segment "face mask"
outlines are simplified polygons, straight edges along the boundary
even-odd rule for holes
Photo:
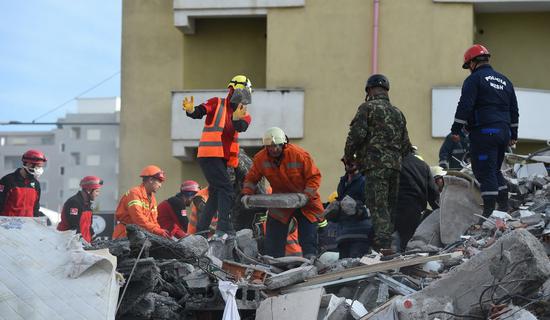
[[[44,170],[44,168],[43,167],[39,167],[31,168],[25,166],[24,168],[27,172],[28,173],[32,175],[36,178],[38,178],[43,174]]]

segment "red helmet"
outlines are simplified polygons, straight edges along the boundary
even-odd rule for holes
[[[46,162],[47,160],[44,154],[40,151],[31,149],[25,152],[22,157],[22,161],[25,163],[38,164]]]
[[[149,165],[142,169],[142,170],[140,174],[140,177],[152,177],[157,179],[162,182],[164,182],[165,178],[164,171],[163,171],[157,166],[153,165]]]
[[[181,192],[197,192],[200,190],[199,185],[196,181],[192,180],[186,180],[181,184],[180,189]]]
[[[103,184],[103,180],[96,176],[85,176],[80,182],[80,187],[83,189],[92,190],[101,188]]]
[[[464,54],[464,59],[462,67],[464,69],[468,69],[468,65],[471,60],[478,57],[490,57],[490,54],[487,48],[482,45],[478,44],[475,44],[467,50]]]

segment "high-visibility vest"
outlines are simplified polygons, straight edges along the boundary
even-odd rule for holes
[[[187,234],[195,234],[197,231],[198,218],[199,214],[198,210],[192,201],[191,204],[191,212],[188,216],[188,221]],[[204,202],[207,202],[209,195],[208,188],[205,188],[198,191],[194,197],[199,197],[203,198]],[[210,230],[216,230],[217,222],[218,219],[217,216],[214,216],[211,222],[210,226]]]
[[[216,109],[213,120],[210,124],[205,123],[199,144],[197,157],[207,157],[224,158],[224,154],[222,136],[225,125],[226,117],[225,99],[219,98],[216,107]],[[234,168],[238,166],[238,154],[239,150],[238,137],[238,133],[236,130],[230,148],[230,153],[227,165]]]
[[[285,256],[302,256],[302,249],[299,243],[298,233],[297,222],[295,218],[292,218],[289,224],[289,230],[286,243],[285,250]]]

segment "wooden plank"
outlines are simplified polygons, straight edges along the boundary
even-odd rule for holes
[[[305,282],[293,285],[283,289],[283,293],[286,290],[293,291],[299,288],[305,288],[347,278],[355,277],[367,274],[385,271],[399,268],[409,266],[421,264],[431,261],[442,260],[447,260],[453,258],[457,258],[462,256],[462,252],[453,252],[453,253],[424,257],[418,257],[406,259],[396,259],[375,264],[356,267],[337,272],[329,273],[310,278]]]

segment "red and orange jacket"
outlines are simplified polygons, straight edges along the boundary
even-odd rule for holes
[[[321,174],[308,153],[298,146],[291,144],[287,144],[284,148],[280,163],[269,156],[265,148],[258,152],[253,160],[253,164],[245,179],[242,192],[249,195],[255,193],[256,185],[263,176],[267,179],[274,193],[303,193],[307,195],[309,199],[308,203],[301,209],[304,216],[311,222],[319,222],[323,211],[323,208],[318,191],[321,181]],[[287,224],[294,213],[295,209],[285,209],[281,208],[277,209],[272,209],[269,209],[269,215],[281,222]]]
[[[92,227],[93,215],[90,201],[86,202],[80,190],[78,193],[67,200],[63,207],[61,215],[61,220],[56,229],[60,231],[75,230],[83,236],[81,237],[89,243],[91,243],[94,232]]]
[[[157,219],[160,226],[164,229],[170,232],[171,235],[179,239],[187,235],[188,221],[187,212],[184,200],[180,197],[174,196],[166,200],[165,200],[158,205],[158,217]]]
[[[5,176],[0,179],[0,215],[5,216],[36,217],[42,215],[39,211],[39,202],[41,193],[40,184],[34,177],[30,175],[26,178],[22,176],[19,168],[17,170]]]
[[[143,184],[142,184],[127,191],[121,198],[116,211],[116,218],[118,223],[115,227],[113,234],[113,239],[127,237],[125,224],[136,224],[148,231],[162,236],[164,231],[158,223],[157,218],[158,214],[157,209],[157,203],[154,194],[151,194],[150,201]]]
[[[242,119],[233,121],[232,116],[234,112],[229,103],[232,94],[229,94],[226,99],[220,98],[211,98],[206,102],[196,107],[194,113],[187,113],[188,116],[195,119],[199,119],[206,115],[205,123],[199,144],[197,157],[210,157],[225,158],[229,167],[237,167],[239,147],[238,140],[238,133],[246,131],[251,121],[249,113]]]

